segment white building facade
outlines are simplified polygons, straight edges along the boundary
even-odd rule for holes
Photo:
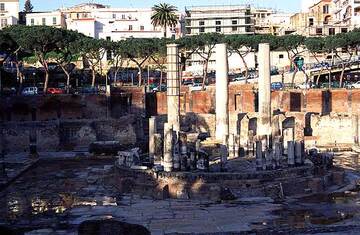
[[[194,35],[204,33],[211,33],[234,34],[252,34],[254,33],[251,9],[249,5],[237,6],[210,6],[188,7],[186,8],[185,25],[186,35]]]
[[[65,18],[62,12],[60,11],[55,11],[51,12],[41,12],[27,13],[26,16],[26,26],[42,25],[51,26],[59,28],[66,28]]]
[[[335,25],[344,26],[348,27],[349,30],[360,26],[360,1],[358,0],[334,0],[335,8],[333,12],[333,20]]]
[[[84,4],[61,10],[65,16],[67,28],[98,39],[104,39],[116,41],[128,38],[162,38],[164,35],[164,29],[158,26],[154,27],[151,22],[151,17],[153,13],[152,8],[110,8],[110,7],[98,4]],[[182,36],[181,23],[179,23],[175,28],[167,28],[167,37],[178,38]],[[180,13],[178,13],[180,21],[182,17]]]
[[[0,29],[1,29],[9,25],[15,25],[18,23],[19,15],[19,0],[0,0]]]

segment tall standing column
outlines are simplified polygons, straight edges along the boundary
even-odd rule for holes
[[[180,130],[180,87],[179,64],[179,53],[177,44],[168,44],[167,47],[167,101],[168,123],[172,126],[174,131],[178,133]]]
[[[257,135],[263,136],[267,136],[271,135],[271,86],[270,63],[270,45],[267,43],[260,43],[259,46],[258,58],[259,68],[259,76],[258,80],[259,92],[259,115],[257,127]]]
[[[226,44],[217,44],[216,47],[216,139],[219,141],[224,142],[227,135],[229,135],[229,124],[228,101],[228,65],[227,48]]]

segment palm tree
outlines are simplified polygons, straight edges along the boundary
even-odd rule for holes
[[[156,28],[156,26],[160,26],[164,28],[164,36],[166,39],[167,35],[167,27],[174,27],[177,25],[178,21],[178,17],[176,14],[177,9],[175,6],[165,3],[159,3],[161,4],[157,4],[152,7],[153,14],[151,17],[152,23]]]

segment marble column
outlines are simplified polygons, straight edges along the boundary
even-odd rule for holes
[[[216,47],[216,139],[222,143],[223,143],[225,139],[229,134],[229,127],[228,98],[228,63],[227,48],[226,44],[217,44]]]
[[[156,118],[154,117],[150,117],[149,120],[149,159],[151,164],[155,163],[154,162],[155,154],[155,135],[157,131],[156,120]]]
[[[257,135],[264,136],[270,136],[272,131],[271,128],[271,87],[270,64],[270,45],[267,43],[260,43],[259,46],[258,58],[259,66],[259,76],[258,80],[259,92],[259,115],[257,127]]]
[[[173,144],[174,134],[173,129],[171,124],[167,123],[165,123],[164,126],[164,157],[163,161],[164,171],[167,172],[171,172],[173,169]]]
[[[177,133],[180,131],[180,85],[179,62],[179,53],[177,44],[168,44],[167,47],[167,101],[168,123],[172,126],[174,131]]]

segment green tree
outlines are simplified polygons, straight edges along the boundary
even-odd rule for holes
[[[143,66],[146,61],[155,53],[157,52],[158,48],[155,41],[156,39],[134,38],[130,38],[130,39],[125,40],[124,45],[126,49],[125,53],[126,57],[134,63],[135,63],[136,67],[137,67],[139,76],[138,77],[138,86],[142,86],[142,76]]]
[[[245,67],[245,83],[247,83],[248,76],[249,72],[249,69],[247,63],[245,59],[246,55],[247,55],[253,50],[253,46],[255,37],[252,35],[243,35],[239,34],[237,35],[232,35],[226,36],[225,40],[227,43],[231,52],[235,52],[239,56]]]
[[[186,63],[192,56],[194,54],[199,50],[199,48],[196,42],[197,38],[198,37],[190,36],[184,36],[186,37],[182,37],[176,40],[175,43],[179,45],[179,50],[181,59],[180,60],[181,67],[180,71],[181,71],[180,75],[182,75],[182,71],[184,71],[186,66]]]
[[[152,24],[156,27],[156,26],[160,26],[163,27],[164,31],[164,36],[166,39],[167,35],[167,27],[174,27],[177,25],[178,21],[178,17],[176,14],[177,9],[175,6],[165,3],[159,3],[161,4],[157,4],[152,7],[153,14],[151,17]]]
[[[340,87],[344,86],[343,85],[343,80],[346,68],[351,66],[351,61],[354,55],[356,55],[358,50],[358,45],[360,45],[360,30],[356,29],[352,31],[347,33],[342,33],[331,36],[325,37],[325,47],[327,51],[331,52],[334,56],[341,64]]]
[[[124,46],[124,41],[119,41],[117,42],[110,42],[109,45],[109,52],[112,54],[111,59],[108,63],[109,65],[113,66],[114,72],[114,76],[115,80],[117,80],[117,76],[125,61],[126,62],[127,60],[126,55],[125,50],[126,52],[126,48]]]
[[[64,35],[63,39],[58,48],[57,48],[51,53],[47,56],[49,57],[55,61],[60,67],[63,71],[66,77],[66,85],[67,93],[69,93],[70,85],[71,74],[74,69],[74,66],[70,66],[72,62],[76,62],[79,58],[80,57],[79,42],[82,38],[84,36],[74,31],[66,30],[62,30]]]
[[[32,6],[31,0],[26,0],[24,6],[24,12],[29,13],[33,11],[33,4]]]
[[[3,65],[4,63],[7,59],[13,52],[15,50],[19,47],[18,46],[16,43],[8,33],[7,31],[1,30],[0,33],[0,50],[4,55],[0,60],[0,91],[2,91],[2,76]]]
[[[276,43],[278,47],[283,49],[286,51],[291,64],[289,65],[293,66],[294,70],[292,77],[292,87],[294,87],[294,83],[295,77],[298,71],[301,70],[304,74],[306,77],[306,82],[308,82],[308,78],[306,72],[299,68],[298,67],[295,61],[295,59],[303,54],[305,50],[304,45],[305,37],[300,35],[283,35],[285,36],[278,37]]]
[[[100,39],[100,40],[88,37],[82,37],[78,42],[78,46],[80,53],[84,60],[86,60],[89,64],[91,68],[92,72],[92,81],[91,86],[95,88],[96,75],[98,72],[102,75],[102,61],[105,55],[109,48],[109,41],[104,40]]]
[[[305,41],[305,45],[309,52],[315,59],[318,64],[320,64],[321,63],[319,57],[319,55],[323,55],[323,54],[328,52],[325,47],[325,39],[322,37],[307,37]],[[320,77],[324,69],[324,67],[322,66],[318,75],[316,79],[315,84],[318,85]],[[331,69],[326,66],[325,69],[327,69],[330,74],[331,70]]]
[[[207,80],[208,66],[210,60],[215,51],[214,51],[216,44],[221,43],[225,37],[221,34],[215,33],[205,33],[199,35],[191,36],[195,39],[194,42],[194,46],[198,48],[196,52],[203,60],[203,75],[202,88],[204,91],[205,87],[205,84]]]
[[[38,61],[44,68],[45,72],[44,93],[48,92],[47,91],[49,80],[49,70],[48,63],[50,59],[49,54],[58,49],[61,45],[64,38],[64,31],[56,28],[45,26],[29,26],[18,25],[10,27],[9,28],[12,37],[20,47],[25,51],[29,51],[33,52]]]
[[[166,68],[167,50],[167,49],[166,45],[172,41],[165,38],[163,39],[155,39],[155,44],[157,47],[157,48],[153,54],[149,57],[156,63],[157,70],[158,68],[160,71],[160,79],[159,90],[160,92],[162,88],[163,78],[163,73]]]
[[[45,72],[44,93],[46,93],[48,88],[49,80],[49,68],[48,64],[51,59],[50,54],[55,51],[62,46],[63,41],[65,37],[64,30],[59,29],[47,26],[16,26],[21,30],[18,30],[19,45],[26,51],[33,51],[36,57],[39,62],[44,68]]]

